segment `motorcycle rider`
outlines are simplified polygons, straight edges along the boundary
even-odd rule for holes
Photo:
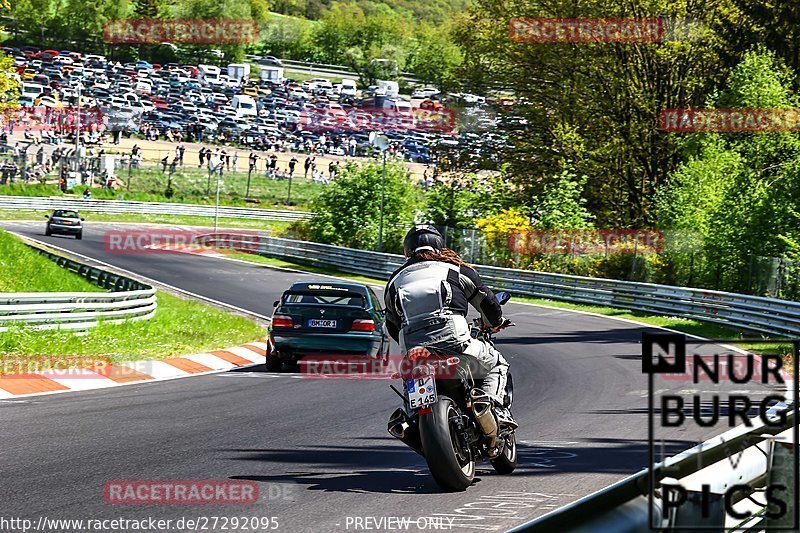
[[[404,251],[407,262],[393,273],[387,284],[384,295],[386,307],[386,326],[391,337],[400,343],[402,354],[415,347],[435,348],[439,352],[457,355],[469,363],[476,379],[483,379],[483,390],[493,401],[498,421],[501,425],[518,426],[503,404],[509,364],[501,353],[488,343],[471,337],[467,316],[469,304],[480,313],[483,323],[496,332],[510,324],[503,316],[501,307],[491,290],[483,283],[475,270],[461,260],[457,253],[444,247],[444,238],[434,227],[425,225],[412,228],[404,238]]]

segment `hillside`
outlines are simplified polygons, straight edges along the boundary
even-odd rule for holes
[[[384,0],[380,1],[366,0],[343,0],[342,4],[356,4],[368,15],[383,11],[387,8],[399,15],[412,20],[440,24],[446,21],[452,14],[465,10],[472,0],[430,0],[426,1],[412,0]],[[270,4],[271,11],[281,14],[296,16],[314,20],[321,18],[326,10],[335,3],[331,0],[279,0]]]

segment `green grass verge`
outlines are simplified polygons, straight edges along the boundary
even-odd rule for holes
[[[213,308],[199,302],[185,299],[159,292],[157,296],[158,307],[155,316],[148,320],[127,322],[122,324],[102,324],[81,334],[65,331],[40,331],[18,328],[0,334],[0,369],[4,358],[24,357],[26,361],[34,361],[39,357],[77,357],[86,356],[107,358],[112,362],[163,358],[203,352],[237,345],[263,338],[266,333],[262,327],[249,319]]]
[[[228,251],[225,256],[235,259],[238,259],[274,267],[296,269],[311,273],[315,273],[323,275],[343,277],[358,282],[368,284],[385,285],[386,280],[377,279],[359,275],[347,273],[343,273],[329,268],[325,268],[308,265],[303,265],[276,258],[242,252]]]
[[[69,272],[35,251],[14,236],[4,231],[0,231],[0,270],[3,274],[0,278],[0,292],[103,292],[103,290],[77,275]]]
[[[80,213],[86,219],[85,223],[90,230],[92,222],[119,222],[165,224],[192,226],[213,227],[214,223],[213,217],[176,215],[124,214],[110,214],[87,212]],[[284,221],[270,221],[235,218],[219,218],[219,228],[229,228],[250,229],[268,231],[272,234],[278,235],[287,229],[291,223]],[[44,215],[50,213],[45,211],[19,210],[0,210],[0,220],[33,220],[42,222],[42,230],[44,230]]]
[[[743,349],[761,354],[778,354],[784,356],[788,363],[791,359],[792,345],[781,342],[750,343],[738,341],[745,339],[761,338],[769,342],[770,337],[744,333],[733,329],[681,317],[653,315],[614,308],[571,303],[553,300],[533,298],[517,295],[514,301],[562,309],[589,312],[611,317],[631,320],[655,326],[672,329],[684,333],[717,340],[725,340]],[[338,276],[359,282],[385,285],[387,280],[350,274],[331,269],[304,265],[270,257],[237,252],[231,254],[230,257],[267,265],[285,268],[291,268],[308,272]]]
[[[57,331],[43,331],[19,327],[0,333],[0,372],[9,359],[23,357],[27,360],[44,357],[92,356],[109,358],[112,362],[184,355],[237,345],[264,337],[265,331],[258,323],[241,316],[222,311],[193,300],[187,300],[160,292],[157,295],[158,306],[154,317],[148,320],[126,322],[122,324],[102,324],[85,332]],[[74,292],[98,291],[102,290],[76,274],[60,267],[45,257],[28,248],[21,240],[6,232],[0,230],[0,267],[4,273],[0,280],[0,292],[31,292],[35,291]]]
[[[173,174],[171,185],[175,194],[166,197],[167,175],[155,168],[143,168],[132,171],[130,190],[125,187],[113,190],[91,187],[92,199],[122,199],[130,201],[185,203],[214,205],[216,198],[216,177],[212,177],[209,189],[208,172],[200,169],[188,167]],[[307,210],[311,201],[319,195],[325,185],[301,177],[292,179],[291,203],[287,204],[288,196],[288,180],[275,180],[266,178],[260,173],[254,173],[251,177],[250,198],[259,202],[245,201],[247,189],[247,172],[229,172],[224,174],[220,184],[220,205],[242,207],[294,210]],[[0,186],[0,195],[43,197],[64,195],[55,184],[23,184],[16,183]],[[85,187],[78,187],[68,193],[80,196]],[[127,171],[120,173],[121,182],[128,182]]]

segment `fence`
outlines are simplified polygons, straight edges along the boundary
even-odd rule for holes
[[[68,258],[57,255],[37,247],[32,248],[61,266],[85,278],[92,283],[113,292],[61,293],[0,293],[0,331],[7,331],[11,325],[20,325],[41,330],[48,329],[58,329],[81,330],[96,326],[99,322],[115,324],[131,320],[144,320],[153,317],[157,308],[155,288],[132,279],[83,264]]]
[[[63,197],[38,197],[0,196],[0,209],[17,210],[39,210],[46,211],[56,209],[71,209],[90,212],[124,214],[154,214],[204,216],[209,217],[215,215],[216,209],[213,205],[188,204],[107,200],[87,200]],[[311,213],[298,211],[279,211],[263,209],[219,206],[219,218],[247,218],[261,220],[295,221],[310,217]]]
[[[710,290],[575,276],[487,266],[479,266],[478,270],[487,284],[525,296],[620,308],[662,315],[677,316],[760,333],[780,335],[800,335],[800,303],[772,298],[752,296]],[[403,261],[403,256],[265,236],[259,239],[258,254],[266,255],[318,266],[335,268],[339,271],[386,279]],[[237,236],[233,234],[217,234],[234,243]]]

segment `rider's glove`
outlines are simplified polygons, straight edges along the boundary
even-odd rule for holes
[[[490,332],[496,333],[504,329],[512,324],[512,322],[510,319],[504,318],[499,326],[494,327],[490,328]]]

